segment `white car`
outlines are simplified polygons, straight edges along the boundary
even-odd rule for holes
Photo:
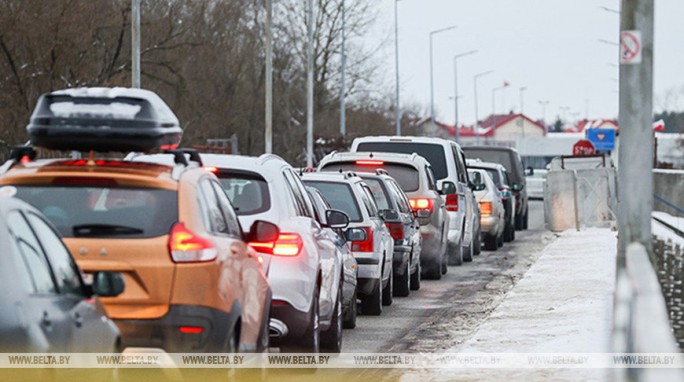
[[[355,237],[348,236],[348,242],[359,267],[357,285],[363,314],[377,315],[381,314],[383,305],[390,305],[392,301],[393,279],[392,264],[394,248],[394,241],[380,214],[370,190],[361,178],[350,172],[338,172],[322,173],[303,173],[303,179],[305,184],[319,190],[328,203],[334,208],[344,212],[349,216],[349,228],[360,228],[366,233]]]
[[[541,169],[532,169],[530,166],[526,171],[527,194],[529,199],[538,200],[543,200],[544,196],[544,187],[546,180],[546,175],[549,170]]]

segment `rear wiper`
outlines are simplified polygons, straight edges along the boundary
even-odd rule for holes
[[[77,237],[107,235],[118,235],[141,234],[145,231],[138,228],[118,225],[102,224],[83,224],[74,226],[73,227],[73,234]]]

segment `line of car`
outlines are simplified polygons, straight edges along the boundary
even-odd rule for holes
[[[80,351],[75,337],[103,338],[92,351],[118,351],[128,347],[158,347],[170,352],[208,352],[263,351],[278,346],[281,352],[340,352],[344,328],[355,328],[357,314],[379,315],[394,300],[420,288],[421,279],[439,279],[451,266],[474,260],[482,245],[491,250],[514,238],[515,228],[526,228],[527,202],[524,193],[524,176],[518,182],[514,171],[488,162],[465,160],[469,150],[445,139],[422,137],[366,137],[354,139],[349,153],[333,152],[321,160],[316,171],[297,169],[275,155],[248,156],[205,154],[171,145],[158,154],[129,153],[124,159],[96,159],[92,150],[88,159],[37,159],[33,147],[19,147],[0,169],[0,196],[7,197],[2,201],[0,232],[11,244],[7,271],[22,276],[21,292],[6,297],[5,306],[15,306],[18,313],[0,318],[0,343],[17,331],[23,333],[25,351],[56,351],[67,348]],[[42,97],[28,129],[33,140],[48,148],[83,150],[89,146],[107,152],[104,141],[115,142],[118,149],[126,148],[131,126],[150,126],[158,132],[179,124],[166,105],[150,91],[100,88],[60,91]],[[176,129],[161,138],[148,138],[135,141],[136,150],[175,141]],[[135,105],[148,113],[130,113],[125,124],[119,120]],[[60,302],[50,305],[61,312],[49,311],[46,295]],[[477,156],[485,158],[490,148],[478,148]],[[518,155],[513,149],[495,150],[496,156],[503,152]],[[96,127],[111,126],[105,134]],[[144,137],[147,130],[140,128],[136,132]],[[80,134],[69,143],[69,134]],[[63,326],[56,336],[55,325]]]

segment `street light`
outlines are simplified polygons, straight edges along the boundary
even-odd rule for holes
[[[495,99],[495,95],[496,91],[501,90],[509,86],[507,82],[504,81],[504,84],[501,86],[493,88],[492,93],[492,117],[493,129],[496,129],[496,125],[497,119],[496,110],[495,105],[496,107]]]
[[[476,122],[475,120],[476,137],[476,141],[479,145],[480,131],[479,133],[480,126],[478,114],[478,107],[477,84],[477,80],[481,77],[490,74],[494,72],[493,70],[489,70],[489,71],[479,73],[474,76],[474,96],[475,114]]]
[[[433,62],[433,36],[439,33],[448,31],[457,28],[456,24],[451,26],[447,27],[436,30],[430,32],[429,38],[430,60],[430,93],[431,98],[430,105],[431,109],[430,113],[432,126],[436,125],[435,124],[434,99]]]
[[[539,100],[538,102],[542,107],[542,121],[546,130],[546,124],[545,115],[546,105],[550,104],[548,100]]]
[[[401,135],[401,122],[400,99],[399,69],[399,51],[398,28],[398,2],[402,0],[394,0],[395,34],[395,99],[395,121],[396,135],[399,136]]]
[[[457,143],[459,140],[458,121],[459,123],[458,112],[458,98],[459,100],[458,91],[458,81],[457,60],[462,57],[476,53],[477,53],[477,50],[473,50],[459,54],[458,54],[453,57],[454,61],[454,102],[455,120],[454,124],[455,130],[455,138]]]
[[[272,115],[273,110],[272,105],[273,84],[272,77],[272,65],[273,61],[272,56],[272,0],[266,0],[266,23],[265,27],[266,31],[266,52],[265,95],[265,153],[269,154],[272,153]]]
[[[140,88],[141,85],[140,76],[141,78],[140,61],[140,0],[132,0],[132,23],[131,27],[132,45],[132,88]]]
[[[525,134],[525,130],[524,111],[524,100],[523,95],[524,91],[528,88],[525,86],[521,87],[520,88],[520,111],[522,123],[522,135],[524,139]]]
[[[313,119],[314,115],[313,110],[313,75],[314,69],[313,46],[314,36],[313,19],[314,11],[313,0],[308,0],[307,9],[308,30],[307,57],[307,90],[306,94],[307,104],[307,130],[306,153],[306,157],[307,167],[313,167]]]
[[[346,83],[345,73],[346,67],[346,55],[345,51],[346,39],[346,12],[345,1],[342,0],[341,5],[341,22],[342,26],[341,31],[341,36],[342,40],[341,47],[340,79],[340,133],[341,137],[345,137],[346,133],[346,107],[345,103]]]

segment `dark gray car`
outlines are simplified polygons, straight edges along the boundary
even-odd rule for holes
[[[0,187],[0,242],[3,246],[3,254],[0,258],[0,282],[3,292],[0,296],[0,341],[4,351],[21,352],[111,352],[119,350],[119,331],[112,321],[107,318],[102,307],[96,299],[92,299],[95,290],[99,296],[115,296],[123,292],[123,281],[119,273],[100,272],[93,274],[93,286],[85,285],[80,272],[57,232],[39,211],[23,202],[8,196],[13,195],[13,186]]]

